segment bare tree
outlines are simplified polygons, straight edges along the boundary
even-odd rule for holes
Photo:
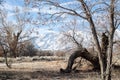
[[[5,39],[0,39],[0,46],[2,51],[2,55],[3,54],[5,58],[5,62],[8,68],[11,68],[11,66],[8,62],[7,58],[7,54],[9,51],[8,50],[8,46],[6,46],[3,40]],[[1,37],[0,36],[0,38],[1,38]]]
[[[61,40],[62,44],[64,41],[66,45],[66,40],[69,44],[71,42],[74,46],[75,44],[74,48],[75,46],[79,49],[82,49],[83,47],[83,43],[84,39],[82,34],[81,33],[78,29],[77,27],[77,23],[76,20],[72,21],[69,23],[64,25],[66,26],[62,27],[62,33],[64,36],[64,40]],[[62,37],[62,39],[63,39],[63,38]]]
[[[7,16],[1,13],[1,17],[2,19],[1,24],[2,22],[2,28],[1,26],[0,33],[2,34],[2,38],[3,36],[5,40],[3,40],[7,43],[6,44],[10,49],[10,53],[13,53],[11,55],[15,57],[17,56],[16,52],[17,54],[16,50],[17,52],[17,47],[18,43],[22,41],[22,39],[27,37],[29,36],[25,35],[27,33],[24,33],[24,35],[22,34],[25,28],[25,26],[24,28],[25,22],[19,19],[21,18],[19,17],[17,17],[17,20],[19,20],[19,22],[16,23],[18,24],[15,24],[11,22],[11,24],[8,20],[7,22]]]
[[[36,56],[37,50],[34,45],[31,41],[26,41],[25,43],[21,45],[20,49],[23,48],[21,52],[20,53],[21,56],[28,56],[33,57],[31,56]]]
[[[63,15],[64,14],[69,14],[71,15],[80,17],[82,19],[86,20],[89,24],[90,28],[92,32],[93,37],[95,42],[98,53],[99,62],[100,66],[101,74],[101,79],[104,80],[111,80],[111,74],[112,60],[113,44],[114,33],[117,28],[118,28],[120,23],[119,20],[119,14],[118,9],[120,9],[116,7],[118,7],[119,0],[114,0],[104,1],[104,0],[96,2],[81,0],[77,0],[80,4],[79,8],[81,10],[77,11],[78,9],[75,9],[77,10],[67,7],[63,6],[56,1],[56,2],[49,0],[47,0],[47,2],[54,6],[59,8],[63,10],[64,11],[57,12],[52,15],[52,16],[60,14],[59,16]],[[95,13],[99,15],[106,14],[107,14],[107,17],[109,17],[105,19],[108,21],[108,26],[107,24],[108,30],[108,39],[109,43],[108,48],[106,53],[107,55],[107,64],[104,64],[104,58],[102,50],[100,44],[97,33],[96,29],[97,25],[97,23],[96,25],[94,18],[95,20],[94,15]],[[95,7],[98,5],[100,5],[99,7]]]
[[[28,15],[27,12],[24,12],[21,14],[19,9],[18,7],[14,8],[13,9],[13,13],[14,11],[13,15],[8,16],[7,12],[4,8],[4,5],[3,8],[4,10],[1,9],[0,16],[0,39],[1,39],[0,43],[1,43],[0,45],[2,48],[4,56],[6,61],[6,65],[10,68],[10,67],[7,61],[7,57],[8,55],[12,57],[17,57],[19,51],[17,50],[23,50],[18,48],[20,48],[19,44],[20,45],[26,41],[28,41],[32,39],[34,39],[29,35],[33,32],[31,32],[31,28],[29,28],[26,30],[27,27],[26,27],[29,22],[30,24],[30,20],[32,20],[31,16]],[[11,19],[10,17],[14,18],[14,20],[10,21],[9,18]],[[23,10],[24,11],[24,7]]]

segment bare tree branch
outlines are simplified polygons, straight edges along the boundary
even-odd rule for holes
[[[72,15],[78,16],[84,19],[88,19],[87,18],[79,14],[79,13],[72,9],[67,8],[62,6],[57,3],[53,2],[49,0],[48,2],[52,5],[55,5],[53,6],[58,7],[62,9],[67,10],[67,12],[59,12],[63,14],[64,13],[66,13]],[[58,13],[57,12],[57,14],[58,14]]]

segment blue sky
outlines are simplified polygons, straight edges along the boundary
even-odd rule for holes
[[[59,31],[60,33],[63,29],[60,27],[64,26],[64,27],[68,26],[72,26],[74,25],[70,25],[71,21],[77,20],[76,21],[77,30],[79,30],[84,31],[82,32],[88,31],[89,27],[88,22],[87,22],[84,20],[79,18],[79,17],[68,15],[65,14],[60,17],[58,18],[60,19],[54,19],[54,17],[52,22],[50,18],[49,20],[48,17],[52,16],[50,15],[56,12],[62,11],[62,9],[59,9],[55,7],[48,5],[41,4],[40,9],[36,8],[37,7],[32,7],[30,4],[27,11],[24,12],[28,12],[31,14],[28,16],[32,16],[32,20],[39,22],[41,23],[37,25],[25,25],[28,26],[30,29],[30,27],[34,27],[37,32],[39,33],[38,37],[43,35],[46,34],[52,33],[59,34]],[[20,9],[20,13],[22,16],[23,12],[23,8],[25,8],[24,1],[24,0],[5,0],[4,7],[4,8],[8,13],[8,20],[11,21],[15,22],[14,15],[15,15],[14,11],[16,7]],[[78,0],[55,0],[53,1],[57,1],[61,4],[60,5],[74,9],[76,9],[77,12],[80,12],[80,9],[78,8],[80,5],[81,4],[76,1]],[[41,16],[38,16],[37,14],[39,11]],[[97,5],[93,10],[98,7]],[[36,34],[33,34],[33,36],[35,35],[36,37]],[[96,0],[92,0],[93,2]],[[30,0],[25,0],[27,1],[28,1]],[[36,41],[39,42],[39,41],[40,40]],[[91,0],[87,0],[89,1]],[[95,15],[96,17],[96,14]],[[38,18],[40,19],[37,19]]]
[[[25,0],[6,0],[4,4],[4,8],[5,8],[7,12],[8,10],[8,15],[10,18],[11,20],[13,18],[14,14],[14,12],[13,12],[15,9],[17,7],[22,10],[22,9],[24,6],[24,2],[23,1]],[[43,9],[40,9],[41,13],[40,11],[41,14],[44,13],[43,15],[49,13],[47,14],[51,14],[53,11],[53,14],[56,10],[57,9],[49,11],[45,10],[50,8],[48,7],[50,6],[44,6]],[[31,15],[33,15],[33,18],[36,18],[37,17],[36,13],[39,12],[37,8],[32,8],[32,11],[30,11]],[[66,5],[70,3],[71,3],[71,0],[59,0],[61,4]],[[68,16],[70,20],[71,16],[70,17]],[[66,22],[64,21],[59,21],[62,22]],[[73,0],[72,3],[73,2],[74,2]],[[69,3],[66,3],[67,2]],[[65,16],[66,16],[66,15],[65,14]],[[44,15],[44,17],[45,17],[45,16]],[[54,22],[55,22],[55,21],[54,20]],[[57,21],[56,20],[56,22],[57,22]],[[43,25],[42,24],[42,26],[43,26]]]
[[[44,47],[42,48],[46,48],[46,47],[51,45],[52,44],[54,44],[54,48],[52,49],[55,49],[56,45],[56,43],[60,43],[58,42],[54,43],[54,40],[58,39],[54,36],[57,36],[61,30],[60,28],[61,26],[65,26],[64,23],[68,23],[70,20],[71,19],[75,19],[75,17],[73,16],[67,16],[69,18],[66,18],[66,14],[65,16],[64,14],[61,18],[60,16],[61,20],[63,17],[64,19],[60,21],[56,20],[53,21],[53,22],[50,20],[46,21],[45,16],[50,17],[50,15],[46,15],[46,14],[50,14],[60,10],[56,9],[58,8],[55,8],[51,10],[49,10],[49,6],[42,6],[42,9],[40,9],[40,12],[42,16],[40,16],[40,19],[35,19],[38,17],[37,13],[39,12],[38,8],[34,8],[30,6],[29,9],[31,10],[27,11],[31,13],[29,14],[32,15],[33,20],[37,20],[41,22],[41,24],[35,25],[30,26],[35,28],[33,29],[36,30],[39,35],[34,34],[36,33],[32,34],[34,36],[41,37],[38,39],[35,41],[34,42],[40,45],[44,44]],[[24,7],[25,6],[23,1],[25,0],[6,0],[4,4],[4,5],[3,9],[7,11],[8,15],[8,20],[13,22],[14,24],[15,22],[15,17],[14,19],[15,14],[14,12],[15,8],[21,9],[20,10],[20,15],[22,15],[22,10]],[[75,1],[67,0],[59,0],[61,5],[66,6],[73,3],[70,2],[74,2],[75,4]],[[44,37],[45,39],[41,40],[43,39],[40,39],[42,37]],[[52,38],[50,39],[52,40],[48,40],[48,38]],[[47,39],[46,39],[46,35],[48,37]],[[29,25],[25,25],[28,26],[29,28]],[[45,44],[48,43],[48,45]],[[41,20],[42,17],[42,22]],[[50,32],[50,36],[49,34]],[[51,44],[49,44],[50,42]]]

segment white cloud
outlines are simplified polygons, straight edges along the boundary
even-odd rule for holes
[[[17,5],[17,6],[9,4],[10,3],[4,3],[3,5],[3,9],[9,10],[12,11],[17,8],[21,10],[22,8],[22,7]]]
[[[50,6],[47,6],[43,7],[39,10],[38,8],[26,8],[19,5],[15,6],[16,5],[12,5],[8,3],[4,3],[4,9],[8,10],[9,11],[14,11],[16,8],[16,6],[19,10],[20,8],[20,13],[18,14],[24,13],[22,12],[38,12],[46,14],[53,14],[57,12],[58,12],[62,11],[56,8],[56,7],[48,5]],[[70,2],[62,3],[59,5],[63,6],[70,5],[78,3],[77,1],[72,1]],[[8,16],[13,16],[16,14],[14,13],[9,13]],[[67,16],[65,15],[61,16],[63,17]],[[51,8],[51,9],[48,8],[52,7]],[[24,11],[23,10],[24,8]]]
[[[4,3],[2,9],[11,10],[13,9],[13,6],[8,4],[9,3]]]
[[[53,14],[57,12],[58,12],[62,11],[54,6],[50,5],[49,6],[47,5],[46,7],[42,7],[40,10],[36,8],[31,8],[31,11],[35,12],[39,12],[44,13]],[[59,5],[64,6],[75,4],[79,2],[76,1],[72,1],[70,2],[62,3]],[[63,17],[65,16],[67,15],[63,15]],[[50,10],[50,8],[51,8],[51,9]]]
[[[24,12],[30,12],[35,13],[39,12],[45,14],[53,14],[60,11],[60,10],[55,9],[51,9],[51,10],[47,8],[49,7],[44,7],[39,10],[38,8],[27,8],[20,6],[15,6],[5,3],[3,9],[4,9],[8,11],[15,11],[16,7],[17,8],[20,10],[19,14],[23,13]],[[15,14],[16,13],[10,12],[9,12],[8,16],[14,16]]]
[[[71,1],[69,2],[62,3],[59,5],[64,6],[69,5],[78,4],[78,1]]]

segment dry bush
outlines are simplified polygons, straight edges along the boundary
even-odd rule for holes
[[[31,57],[36,56],[36,54],[38,50],[37,50],[32,42],[29,41],[25,43],[24,46],[25,47],[21,48],[20,48],[18,56],[30,56]],[[21,46],[18,47],[20,47],[23,46],[22,44]]]
[[[65,52],[63,51],[58,51],[60,50],[56,51],[55,50],[54,55],[60,57],[64,57],[65,56]]]
[[[53,56],[53,52],[48,50],[41,50],[37,52],[36,55],[37,56]]]

